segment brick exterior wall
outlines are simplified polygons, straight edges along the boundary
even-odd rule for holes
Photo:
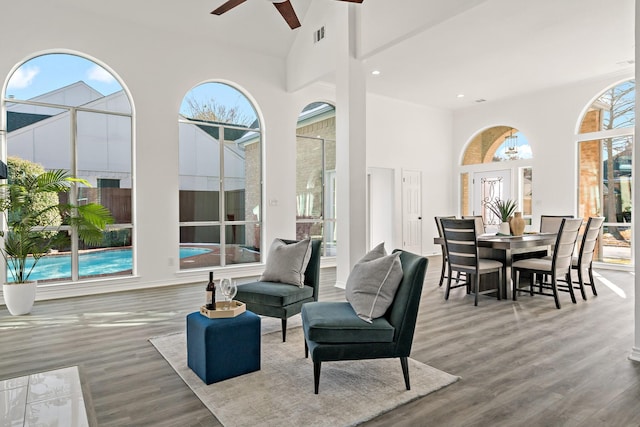
[[[598,216],[602,214],[600,187],[602,180],[601,172],[602,154],[599,140],[592,141],[579,142],[579,197],[578,216],[585,218],[592,216]],[[585,133],[599,131],[601,128],[601,110],[590,110],[585,115],[580,127],[580,133]]]

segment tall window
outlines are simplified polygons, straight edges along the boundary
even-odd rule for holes
[[[34,58],[22,64],[10,77],[3,102],[7,125],[6,134],[7,155],[40,164],[44,169],[66,169],[72,175],[87,180],[93,187],[80,186],[76,192],[69,193],[68,197],[74,197],[73,203],[83,204],[83,200],[100,203],[110,210],[116,223],[105,232],[103,242],[97,247],[87,248],[80,242],[71,242],[69,246],[61,246],[56,253],[43,258],[37,265],[30,278],[39,282],[65,281],[109,275],[131,275],[133,266],[132,235],[132,112],[130,100],[121,85],[111,73],[97,63],[77,55],[65,54],[46,54]],[[120,183],[119,187],[100,187],[102,180]]]
[[[261,180],[261,134],[256,112],[247,98],[238,90],[226,84],[211,82],[194,87],[184,98],[179,115],[179,163],[180,269],[186,269],[255,262],[260,262],[262,189]]]
[[[297,128],[296,163],[296,238],[301,239],[307,238],[322,239],[323,256],[336,256],[336,209],[335,176],[336,152],[335,129],[335,108],[330,104],[319,102],[310,104],[299,114]]]
[[[631,80],[619,84],[604,91],[588,108],[581,121],[578,138],[579,150],[579,215],[585,218],[592,216],[605,216],[605,220],[597,254],[597,260],[612,263],[627,264],[631,262],[631,216],[633,211],[632,192],[632,171],[635,116],[635,81]]]

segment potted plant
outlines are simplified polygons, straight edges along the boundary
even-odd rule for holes
[[[500,218],[501,222],[500,226],[499,233],[509,235],[510,233],[509,220],[511,216],[515,211],[517,207],[517,202],[511,199],[506,199],[504,200],[498,199],[486,205],[490,211]]]
[[[108,209],[98,203],[89,203],[81,205],[62,202],[59,197],[59,193],[68,193],[74,185],[80,184],[90,186],[86,180],[72,177],[64,170],[45,170],[42,166],[17,158],[8,158],[8,181],[0,185],[0,211],[4,213],[5,226],[0,232],[3,242],[0,246],[0,252],[7,265],[7,283],[3,284],[3,297],[11,314],[15,315],[26,314],[30,311],[35,299],[36,283],[28,280],[38,261],[69,239],[68,233],[60,230],[64,226],[68,226],[75,231],[83,242],[90,244],[96,244],[101,242],[106,225],[112,223],[113,219]]]

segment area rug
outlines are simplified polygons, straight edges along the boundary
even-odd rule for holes
[[[349,426],[361,423],[455,382],[459,378],[409,358],[411,390],[406,391],[399,359],[385,359],[323,363],[318,396],[313,393],[313,365],[311,359],[305,359],[302,328],[288,329],[286,344],[282,342],[280,330],[262,335],[262,351],[261,370],[206,386],[187,365],[185,333],[181,333],[153,338],[149,340],[197,396],[223,425],[228,427],[245,426],[273,426],[296,425],[308,427],[315,426]]]

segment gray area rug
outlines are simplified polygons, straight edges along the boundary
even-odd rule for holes
[[[313,392],[313,365],[310,359],[305,359],[302,329],[298,327],[288,330],[286,343],[282,342],[279,327],[280,321],[273,325],[267,320],[263,325],[261,370],[209,385],[204,384],[196,374],[187,367],[185,332],[153,338],[149,340],[204,404],[224,426],[273,426],[296,425],[308,427],[315,426],[345,426],[356,425],[455,382],[459,378],[409,358],[411,390],[406,391],[399,359],[385,359],[323,363],[318,396]]]

